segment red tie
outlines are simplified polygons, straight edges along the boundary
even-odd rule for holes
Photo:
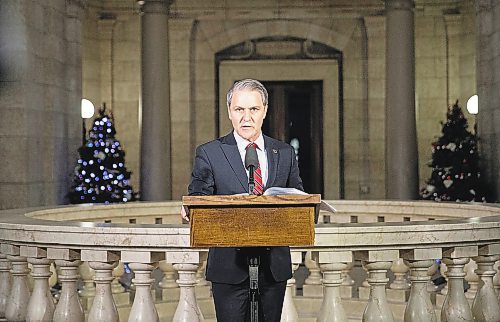
[[[255,185],[253,190],[253,194],[256,195],[262,195],[263,191],[264,191],[263,186],[262,174],[260,164],[260,162],[257,167],[254,171],[254,179]],[[258,148],[258,147],[255,143],[251,143],[246,147],[250,146],[254,146],[257,150]]]

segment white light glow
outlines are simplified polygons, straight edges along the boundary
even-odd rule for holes
[[[478,95],[474,95],[470,97],[467,102],[467,109],[469,113],[474,115],[478,113]]]
[[[82,99],[81,104],[81,117],[85,119],[91,118],[94,115],[95,109],[94,105],[90,100],[86,99]]]

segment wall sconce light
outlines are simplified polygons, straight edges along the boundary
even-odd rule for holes
[[[82,127],[82,145],[85,145],[86,139],[86,127],[85,120],[90,118],[93,117],[95,110],[94,104],[89,100],[87,99],[82,99],[81,102],[81,107]]]
[[[475,115],[478,113],[478,95],[473,95],[468,99],[466,107],[467,107],[467,110],[470,114]]]

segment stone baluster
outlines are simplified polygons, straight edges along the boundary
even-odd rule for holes
[[[209,282],[205,279],[205,275],[206,261],[203,261],[199,266],[199,267],[196,274],[197,286],[204,286],[209,285]]]
[[[430,299],[430,295],[427,289],[427,284],[431,277],[428,273],[429,268],[435,263],[434,260],[409,260],[404,262],[410,267],[410,275],[411,287],[410,296],[405,310],[404,317],[404,322],[419,321],[424,321],[435,322],[437,319],[433,306]]]
[[[398,258],[397,260],[393,261],[393,263],[391,267],[391,271],[394,273],[395,277],[394,281],[388,286],[392,289],[401,290],[406,290],[410,288],[410,286],[406,278],[406,275],[409,270],[409,269],[405,264],[402,258]]]
[[[427,283],[427,288],[428,292],[436,292],[438,288],[438,286],[434,284],[433,280],[432,282],[432,277],[437,271],[439,267],[439,266],[435,260],[434,259],[433,265],[430,266],[427,272],[429,279]]]
[[[466,274],[465,278],[464,278],[467,282],[469,286],[469,287],[465,293],[467,300],[468,298],[470,305],[476,296],[478,290],[479,282],[479,278],[475,271],[477,269],[477,265],[475,261],[473,259],[469,259],[471,260],[465,265],[464,270]]]
[[[282,310],[281,318],[281,322],[298,322],[299,320],[298,314],[293,299],[293,295],[296,281],[294,277],[293,277],[287,281],[286,289],[284,299]],[[291,251],[292,273],[297,269],[302,261],[302,251]]]
[[[388,283],[387,272],[392,265],[392,262],[386,261],[377,261],[375,262],[365,262],[365,266],[368,271],[368,278],[367,280],[370,285],[370,296],[367,307],[365,309],[362,321],[383,321],[385,322],[394,321],[392,313],[387,302],[386,289],[386,284]]]
[[[207,262],[206,261],[202,261],[199,266],[196,276],[197,283],[195,286],[195,292],[196,296],[198,299],[205,298],[209,298],[211,295],[210,286],[210,282],[206,280],[205,275],[205,271]]]
[[[446,273],[448,269],[446,265],[442,259],[441,261],[440,270],[441,274],[445,279],[446,283],[444,287],[441,290],[441,294],[446,296],[448,292],[448,277]]]
[[[27,308],[30,295],[28,284],[27,274],[30,272],[28,268],[27,258],[22,256],[16,255],[7,255],[7,259],[11,262],[12,268],[11,273],[12,279],[12,283],[9,298],[6,309],[5,316],[8,321],[26,321]],[[19,247],[14,247],[18,249],[15,251],[19,254]]]
[[[64,322],[68,321],[77,322],[84,322],[84,314],[82,306],[80,302],[77,290],[77,284],[79,277],[78,272],[81,261],[77,259],[58,259],[55,261],[60,273],[58,277],[61,284],[61,291],[57,305],[54,314],[54,322]]]
[[[305,279],[303,287],[303,297],[323,297],[323,288],[321,280],[322,279],[321,272],[318,265],[314,260],[311,255],[311,251],[307,251],[305,255],[304,264],[306,268],[307,268],[309,272],[309,276]]]
[[[493,277],[495,273],[493,266],[496,261],[500,259],[499,255],[487,255],[483,256],[474,257],[478,267],[475,272],[480,276],[479,289],[473,303],[472,310],[475,321],[487,322],[500,321],[500,305],[498,301],[497,295],[495,292],[493,282]]]
[[[346,268],[342,270],[342,281],[341,286],[351,286],[355,284],[355,283],[351,276],[350,277],[350,272],[354,266],[354,262],[349,262],[351,263],[347,263],[347,267]]]
[[[199,264],[206,259],[206,252],[190,251],[175,251],[166,253],[168,263],[173,263],[173,267],[178,273],[179,277],[177,283],[180,288],[179,302],[173,317],[173,322],[189,321],[195,322],[204,320],[203,316],[197,302],[195,292],[196,278],[196,274]]]
[[[362,321],[367,321],[374,322],[379,321],[390,322],[395,321],[387,301],[386,286],[389,280],[387,277],[387,272],[392,265],[393,261],[399,259],[399,251],[395,250],[385,250],[383,251],[377,251],[359,252],[357,254],[363,262],[368,272],[368,276],[367,280],[370,286],[370,294],[368,302],[364,312]]]
[[[80,302],[84,311],[88,311],[96,294],[96,290],[94,280],[95,271],[89,266],[87,261],[81,263],[79,267],[79,272],[80,278],[83,283],[82,288],[77,291],[80,296]]]
[[[318,265],[314,260],[311,255],[311,251],[307,251],[309,252],[306,252],[305,261],[305,265],[309,272],[309,276],[305,279],[304,284],[307,285],[322,285],[321,280],[322,278],[320,269]]]
[[[83,286],[81,290],[79,291],[79,295],[85,298],[93,298],[96,294],[96,288],[94,282],[94,277],[95,273],[93,269],[89,266],[88,262],[82,262],[82,263],[79,268],[80,279],[81,278],[83,282]]]
[[[177,278],[177,274],[173,267],[172,263],[168,263],[164,260],[159,262],[159,267],[163,274],[163,279],[159,282],[159,286],[161,289],[162,294],[161,296],[162,300],[167,301],[177,301],[179,298],[179,285],[175,282]]]
[[[58,276],[57,272],[56,267],[53,261],[52,261],[49,269],[51,273],[51,275],[48,280],[49,288],[50,289],[51,289],[57,284],[58,280]],[[54,300],[56,300],[55,297]]]
[[[404,322],[421,321],[426,321],[433,322],[437,321],[437,317],[435,313],[434,307],[431,302],[430,295],[428,291],[428,283],[431,279],[433,269],[437,270],[437,265],[434,259],[442,257],[442,248],[427,248],[425,249],[414,249],[400,252],[406,264],[410,269],[410,276],[411,286],[410,295],[405,309],[404,318]]]
[[[119,281],[120,277],[124,274],[125,271],[123,262],[119,261],[117,265],[113,270],[112,272],[113,280],[111,283],[111,289],[113,294],[118,294],[123,293],[125,292],[125,288],[121,285]]]
[[[352,252],[314,252],[313,256],[319,264],[323,275],[324,295],[322,305],[317,320],[319,322],[327,322],[334,321],[336,322],[347,321],[347,317],[342,304],[340,293],[340,286],[342,282],[342,270],[346,269],[348,263],[353,261]]]
[[[498,301],[500,305],[500,260],[496,262],[494,266],[494,269],[496,269],[496,273],[493,281],[495,290],[498,297]]]
[[[151,291],[151,286],[154,280],[151,276],[152,271],[156,268],[158,262],[165,259],[165,253],[155,253],[144,251],[121,251],[121,261],[128,263],[129,267],[133,270],[135,277],[132,281],[135,286],[135,295],[128,321],[131,322],[159,322],[159,317],[156,309]]]
[[[113,269],[117,266],[118,262],[117,261],[111,262],[91,262],[87,263],[95,272],[94,280],[96,285],[95,296],[90,310],[88,314],[88,322],[118,322],[119,320],[118,312],[112,295],[111,284],[113,280]]]
[[[7,258],[5,254],[0,253],[0,320],[5,318],[5,314],[8,301],[10,298],[11,282],[11,274],[10,276],[11,265]]]
[[[441,312],[441,322],[453,322],[458,321],[463,322],[468,321],[472,322],[473,320],[472,312],[469,304],[465,296],[463,283],[465,275],[464,268],[465,264],[469,261],[469,258],[448,258],[444,257],[443,261],[447,266],[447,270],[446,274],[448,278],[448,290]]]
[[[135,286],[135,295],[128,321],[131,322],[156,322],[160,320],[155,306],[151,292],[151,286],[154,280],[151,276],[152,271],[157,267],[151,263],[139,263],[129,262],[129,267],[134,271],[135,277],[132,281]]]
[[[28,261],[32,266],[32,270],[31,275],[34,279],[33,290],[29,301],[27,310],[26,321],[31,321],[36,322],[44,321],[48,322],[52,321],[55,309],[54,301],[50,292],[48,280],[51,275],[50,268],[52,261],[46,258],[28,257]],[[37,250],[30,247],[30,250]],[[46,256],[44,249],[43,252],[44,256]]]

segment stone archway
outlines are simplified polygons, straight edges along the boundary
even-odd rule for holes
[[[271,20],[251,22],[208,36],[203,32],[203,25],[197,26],[197,37],[193,37],[195,51],[192,56],[193,83],[192,100],[194,108],[191,115],[194,122],[193,146],[207,141],[220,135],[220,130],[226,131],[225,126],[225,113],[224,104],[220,103],[219,97],[224,97],[226,89],[231,82],[245,74],[244,70],[251,70],[255,72],[253,77],[264,80],[321,79],[329,89],[325,92],[324,101],[325,120],[323,133],[328,136],[328,140],[324,140],[323,151],[323,159],[327,160],[324,173],[324,198],[337,199],[342,197],[341,191],[343,176],[339,144],[339,81],[338,64],[326,60],[321,63],[317,60],[313,62],[299,59],[293,60],[272,61],[273,68],[282,70],[271,76],[264,60],[258,62],[243,59],[231,61],[232,76],[218,77],[219,66],[216,62],[216,54],[230,47],[253,40],[261,38],[278,38],[299,39],[325,45],[342,51],[348,41],[355,26],[346,34],[310,23],[291,20]],[[283,72],[296,70],[296,73]]]

